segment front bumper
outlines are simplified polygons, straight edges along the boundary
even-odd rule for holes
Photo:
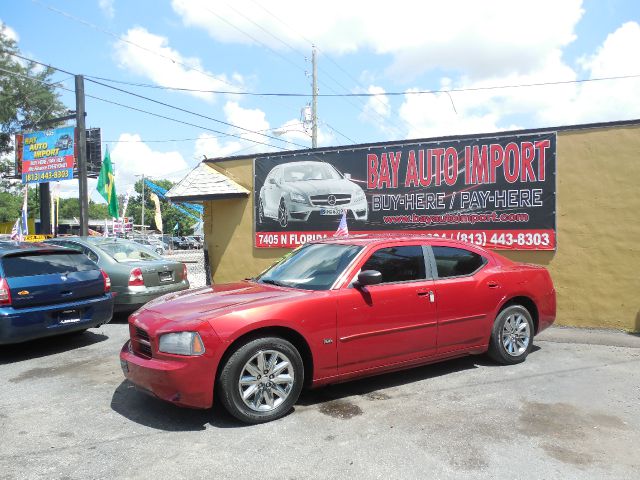
[[[348,218],[359,221],[366,221],[368,217],[368,207],[366,199],[363,200],[333,207],[317,206],[293,202],[289,202],[288,207],[288,220],[293,222],[298,221],[307,221],[313,216],[314,220],[321,220],[332,221],[341,216],[343,210],[347,212]],[[328,208],[336,210],[336,214],[323,215],[322,212]]]
[[[74,332],[106,324],[111,320],[113,313],[113,299],[110,293],[98,297],[59,304],[38,306],[27,308],[20,308],[6,307],[0,308],[0,345],[24,342],[38,338]],[[62,312],[78,311],[78,319],[74,321],[62,320]]]
[[[138,388],[158,398],[180,406],[205,409],[213,405],[214,384],[217,366],[210,357],[203,356],[197,357],[180,357],[176,355],[174,359],[143,358],[135,354],[130,347],[130,341],[127,341],[122,348],[120,354],[120,361],[124,376]]]

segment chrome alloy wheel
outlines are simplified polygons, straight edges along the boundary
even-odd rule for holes
[[[526,318],[521,313],[515,313],[508,316],[503,327],[501,336],[502,344],[507,354],[516,357],[522,355],[527,349],[529,345],[531,336],[531,332],[529,324]]]
[[[288,222],[288,213],[286,205],[282,200],[279,205],[278,212],[278,221],[281,227],[284,228],[287,226]]]
[[[254,411],[263,412],[269,412],[279,407],[288,397],[294,384],[295,372],[290,360],[283,353],[272,350],[258,351],[245,365],[241,372],[238,384],[240,395],[244,403]]]

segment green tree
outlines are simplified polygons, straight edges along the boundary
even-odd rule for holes
[[[0,23],[0,85],[0,221],[13,221],[19,216],[22,205],[22,184],[16,180],[6,180],[14,173],[13,138],[15,133],[33,128],[35,124],[64,115],[66,108],[61,101],[51,81],[54,70],[49,68],[42,68],[32,62],[25,62],[11,54],[20,54],[16,42],[6,35],[4,24]],[[37,201],[37,188],[29,188],[29,217],[39,217],[39,207]]]
[[[192,234],[197,221],[181,212],[166,200],[160,197],[160,205],[164,234],[188,235]],[[134,218],[134,224],[141,224],[142,203],[141,199],[142,189],[142,180],[138,180],[135,185],[135,192],[140,195],[130,197],[127,216]],[[158,229],[155,223],[155,205],[150,199],[150,190],[147,186],[145,189],[145,223],[151,229]],[[169,180],[153,180],[153,183],[168,190],[175,184]],[[177,222],[178,226],[178,231],[174,232],[174,228]]]

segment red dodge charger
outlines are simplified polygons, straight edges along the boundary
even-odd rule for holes
[[[160,398],[186,407],[207,408],[213,405],[214,389],[225,408],[234,416],[247,423],[267,422],[285,415],[296,402],[303,386],[314,387],[486,351],[496,361],[505,365],[523,361],[532,348],[533,337],[554,322],[556,309],[555,290],[545,267],[518,263],[474,245],[434,238],[407,236],[403,237],[350,237],[309,243],[292,252],[257,277],[240,282],[167,295],[149,303],[129,317],[130,339],[123,347],[120,356],[124,375],[134,384]]]

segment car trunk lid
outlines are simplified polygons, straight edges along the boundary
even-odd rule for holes
[[[86,298],[96,297],[104,294],[104,280],[99,268],[81,253],[77,252],[30,252],[5,256],[2,260],[4,276],[10,291],[13,308],[29,307],[47,304],[65,303]]]

